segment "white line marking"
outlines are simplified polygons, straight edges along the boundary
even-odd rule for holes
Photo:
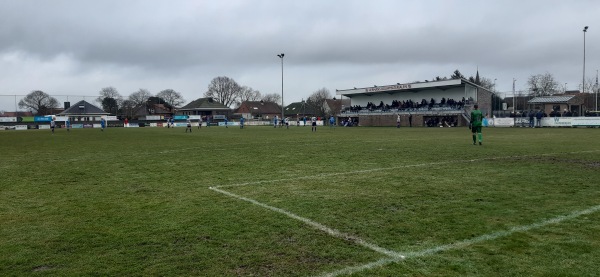
[[[319,277],[333,277],[341,275],[350,275],[354,273],[379,267],[381,267],[390,263],[396,262],[399,260],[395,259],[389,258],[384,258],[377,261],[357,266],[346,267],[346,268],[332,272],[323,274],[318,276]]]
[[[266,180],[234,184],[217,186],[214,188],[226,188],[273,183],[288,181],[307,179],[318,179],[318,178],[335,176],[352,174],[363,173],[391,170],[415,167],[422,167],[427,166],[449,164],[453,163],[470,162],[516,158],[520,158],[536,156],[550,156],[560,154],[571,154],[590,153],[599,152],[600,150],[586,150],[588,151],[583,151],[559,153],[536,154],[513,156],[507,156],[477,159],[457,160],[446,161],[425,163],[381,168],[376,168],[352,171],[331,173],[324,173],[313,175],[301,176],[286,178],[271,180]]]
[[[208,188],[234,198],[248,202],[275,212],[283,214],[293,219],[295,219],[326,233],[334,237],[341,238],[350,241],[379,253],[383,254],[396,260],[400,260],[404,258],[404,256],[397,252],[383,248],[371,243],[365,241],[357,237],[349,235],[328,227],[324,225],[306,218],[297,215],[282,209],[271,206],[246,197],[241,196],[215,187]]]
[[[500,231],[461,241],[415,252],[409,252],[404,255],[406,259],[417,257],[421,257],[435,254],[440,252],[467,247],[477,243],[493,240],[511,235],[517,232],[525,232],[530,230],[547,226],[547,225],[560,223],[564,221],[573,219],[585,215],[600,211],[600,204],[587,209],[573,212],[569,214],[560,216],[528,225],[516,226],[504,231]],[[336,271],[319,275],[320,276],[332,277],[342,275],[349,275],[360,271],[372,269],[377,267],[381,267],[390,263],[402,261],[404,259],[392,259],[386,258],[373,262],[358,266],[352,266]]]
[[[514,158],[520,158],[534,156],[550,156],[560,154],[593,153],[600,151],[600,150],[589,150],[583,151],[560,153],[552,153],[497,157],[467,160],[459,160],[408,165],[393,167],[362,170],[340,173],[327,173],[300,177],[261,181],[219,186],[209,187],[212,190],[240,200],[245,201],[275,212],[280,213],[309,225],[334,237],[345,239],[389,257],[377,261],[357,266],[352,266],[336,271],[319,275],[320,276],[332,277],[342,275],[347,275],[362,271],[384,266],[390,263],[398,262],[407,258],[427,256],[440,252],[469,246],[476,243],[492,240],[502,237],[508,236],[516,232],[522,232],[571,219],[600,210],[600,205],[592,207],[582,211],[577,211],[570,214],[553,218],[545,221],[523,226],[517,226],[505,231],[501,231],[474,238],[415,252],[402,253],[387,249],[365,241],[357,237],[346,234],[309,219],[297,215],[282,209],[262,203],[252,199],[245,197],[220,189],[226,187],[235,187],[260,184],[280,182],[289,180],[308,179],[332,176],[380,171],[403,168],[453,163],[460,162],[468,162]]]

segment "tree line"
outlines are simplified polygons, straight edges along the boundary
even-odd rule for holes
[[[185,103],[181,93],[171,89],[165,89],[154,95],[149,90],[141,88],[127,97],[123,97],[116,88],[110,86],[101,89],[96,100],[104,111],[113,114],[126,115],[144,105],[162,104],[165,108],[171,112]],[[281,104],[281,95],[277,93],[264,94],[248,86],[238,84],[234,79],[224,76],[220,76],[212,79],[202,97],[210,97],[228,107],[238,107],[244,101],[260,101]],[[48,114],[54,109],[59,107],[59,100],[40,90],[34,90],[18,102],[20,108],[29,110],[38,115]],[[531,75],[527,81],[528,94],[532,96],[543,96],[563,93],[567,87],[562,87],[551,73]],[[494,93],[494,102],[499,104],[501,99],[495,92],[495,82],[490,78],[480,77],[478,71],[476,76],[466,77],[457,69],[448,77],[435,76],[431,81],[437,81],[462,78],[488,89]],[[325,87],[312,93],[305,102],[318,115],[325,115],[325,100],[331,98],[331,93]],[[593,92],[595,84],[593,79],[589,79],[585,86],[585,92]]]
[[[149,90],[141,88],[124,98],[115,87],[110,86],[101,89],[98,96],[95,100],[104,111],[108,113],[120,115],[130,115],[135,110],[143,106],[158,104],[162,104],[166,109],[172,112],[183,105],[185,101],[181,93],[171,89],[165,89],[154,95]],[[238,107],[242,102],[249,101],[260,101],[281,104],[281,95],[277,93],[265,94],[248,86],[244,86],[237,83],[234,79],[224,76],[212,78],[203,97],[211,97],[216,101],[230,107]],[[30,93],[20,100],[18,104],[20,108],[31,111],[37,115],[43,115],[50,114],[52,110],[60,107],[59,101],[50,95],[40,90],[35,90]],[[330,94],[320,95],[309,98],[309,104],[325,96],[330,98]]]

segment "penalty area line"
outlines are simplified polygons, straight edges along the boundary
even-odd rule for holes
[[[270,180],[266,180],[242,183],[225,185],[215,186],[213,188],[225,188],[236,187],[265,184],[306,179],[316,179],[325,177],[329,177],[352,174],[366,173],[391,170],[407,168],[419,167],[457,163],[465,163],[483,161],[489,161],[506,159],[531,157],[542,156],[550,156],[562,154],[571,154],[592,153],[599,152],[600,150],[587,150],[583,151],[570,152],[556,153],[550,153],[538,154],[524,155],[506,156],[485,158],[473,159],[455,160],[414,164],[396,166],[392,167],[376,168],[342,172],[324,173],[313,175],[298,176],[294,177]]]
[[[341,232],[309,219],[300,216],[280,208],[268,205],[249,198],[232,193],[215,187],[209,187],[209,189],[226,195],[236,199],[248,202],[261,207],[284,215],[291,218],[302,222],[310,226],[331,236],[349,241],[387,256],[393,260],[398,260],[405,259],[403,255],[397,252],[383,248],[374,244],[367,242],[360,238],[347,234]]]
[[[319,277],[333,277],[341,275],[350,275],[362,271],[384,266],[388,264],[412,258],[428,256],[441,252],[468,247],[474,244],[493,240],[511,235],[518,232],[526,232],[534,229],[538,229],[548,225],[561,223],[561,222],[574,219],[581,216],[591,214],[600,211],[600,205],[597,205],[584,210],[575,211],[568,214],[559,216],[546,220],[528,225],[515,226],[507,230],[487,234],[474,238],[460,241],[427,249],[420,251],[404,253],[404,259],[394,259],[386,258],[373,262],[357,266],[352,266],[336,271],[319,275]]]

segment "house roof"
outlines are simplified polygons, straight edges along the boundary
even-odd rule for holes
[[[571,99],[575,98],[575,95],[563,95],[559,96],[542,96],[533,98],[527,102],[530,104],[534,104],[555,103],[568,103]]]
[[[201,98],[197,99],[178,109],[179,111],[188,110],[203,110],[207,111],[214,110],[229,110],[229,107],[226,106],[216,101],[213,98],[210,97],[206,98]]]
[[[284,112],[285,115],[311,115],[315,114],[315,112],[311,105],[307,105],[309,104],[305,102],[294,102],[285,107]]]
[[[67,109],[60,113],[58,114],[61,115],[107,115],[111,114],[104,111],[100,108],[83,100],[80,101],[72,105]]]
[[[281,113],[281,109],[277,103],[270,102],[256,101],[244,101],[240,106],[238,110],[243,107],[245,107],[249,110],[251,114],[279,114]]]

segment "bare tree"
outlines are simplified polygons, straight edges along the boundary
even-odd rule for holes
[[[328,89],[324,88],[322,88],[312,93],[307,100],[308,105],[312,107],[316,114],[316,115],[321,116],[325,116],[327,111],[325,105],[325,100],[331,98],[331,94]]]
[[[208,91],[204,93],[204,97],[212,97],[212,98],[228,107],[235,103],[235,102],[238,97],[241,87],[232,79],[228,77],[224,76],[220,76],[212,79],[208,87]]]
[[[123,101],[123,98],[117,90],[117,89],[111,86],[112,87],[106,87],[101,89],[99,93],[100,96],[95,100],[99,103],[100,103],[101,105],[105,98],[112,98],[116,100],[118,105],[119,104]]]
[[[559,84],[554,78],[552,74],[547,72],[544,74],[539,74],[530,76],[527,82],[529,89],[531,95],[536,96],[552,95],[553,94],[563,92],[559,88]]]
[[[144,89],[139,89],[138,91],[131,94],[128,98],[128,100],[130,100],[134,106],[138,107],[142,105],[145,105],[147,101],[152,95],[148,90]]]
[[[272,94],[267,94],[262,96],[261,100],[264,102],[276,103],[276,104],[280,105],[281,103],[281,95],[277,93],[270,93]]]
[[[180,93],[172,89],[165,89],[158,93],[156,96],[163,99],[169,104],[174,107],[178,107],[185,102],[185,101]]]
[[[246,101],[257,101],[262,98],[261,97],[261,93],[259,91],[255,90],[250,87],[246,86],[242,86],[239,93],[239,104]]]
[[[461,72],[457,69],[456,69],[453,74],[452,74],[450,78],[453,79],[458,79],[465,78],[463,74],[461,74]]]
[[[131,118],[133,115],[133,111],[135,107],[135,104],[130,100],[124,100],[121,105],[119,110],[120,114],[125,116],[126,117]]]
[[[109,113],[113,113],[114,111],[115,115],[118,111],[118,102],[116,99],[109,97],[105,97],[101,103],[102,107],[103,110]]]
[[[582,92],[590,93],[594,93],[596,92],[596,88],[595,77],[590,77],[586,79],[585,88],[585,90],[582,90],[582,83],[578,84],[578,89]]]
[[[493,80],[489,78],[483,77],[481,77],[480,80],[480,86],[481,86],[491,91],[494,91],[495,89],[495,85]]]
[[[57,99],[39,90],[36,90],[27,95],[22,99],[20,100],[18,104],[20,108],[25,108],[31,111],[36,114],[41,115],[45,115],[51,113],[52,109],[56,108],[60,105]]]

